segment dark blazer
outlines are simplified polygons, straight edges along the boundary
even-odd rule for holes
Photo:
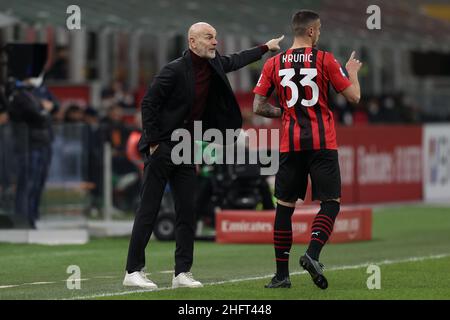
[[[142,113],[143,133],[139,143],[139,152],[147,152],[150,145],[165,141],[169,141],[174,130],[187,127],[195,95],[195,82],[190,50],[183,52],[183,56],[167,64],[154,79],[141,103]],[[239,106],[225,73],[239,69],[255,61],[259,60],[266,51],[260,46],[222,57],[217,51],[215,58],[209,60],[212,70],[211,82],[209,87],[207,103],[202,118],[202,131],[212,128],[220,129],[224,134],[226,129],[237,129],[242,127],[242,118]]]
[[[39,100],[32,92],[33,88],[21,86],[15,89],[12,93],[9,105],[9,113],[15,134],[16,140],[23,144],[23,150],[27,149],[27,143],[29,147],[45,147],[50,146],[52,141],[51,126],[51,114],[46,111],[41,105]],[[27,131],[28,136],[25,135]]]

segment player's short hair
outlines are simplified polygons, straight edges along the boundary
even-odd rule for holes
[[[319,19],[320,19],[319,14],[313,11],[309,10],[301,10],[297,12],[292,16],[291,25],[294,36],[303,36],[305,35],[308,28],[310,27],[311,23]]]

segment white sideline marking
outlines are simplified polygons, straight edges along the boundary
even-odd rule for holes
[[[36,285],[49,284],[53,284],[57,282],[33,282],[31,283],[25,283],[22,285]]]
[[[38,282],[26,283],[10,285],[0,285],[0,289],[3,289],[17,287],[31,285],[36,285],[53,284],[58,283],[54,281],[52,282]],[[94,279],[118,279],[121,277],[115,276],[95,276],[91,278]],[[83,278],[81,279],[74,279],[70,281],[78,282],[92,280],[89,278]],[[169,271],[165,271],[155,272],[158,273],[173,273],[173,269],[172,271],[167,270]],[[65,282],[68,280],[66,279],[62,280],[58,280],[61,282]],[[146,275],[151,275],[151,273],[146,273]]]
[[[404,259],[394,260],[384,260],[377,262],[367,262],[362,264],[342,266],[333,267],[324,269],[326,271],[337,271],[355,269],[363,268],[368,266],[372,264],[381,265],[386,265],[421,261],[433,259],[438,259],[445,258],[450,256],[450,254],[440,254],[438,255],[434,255],[418,257],[412,257]],[[167,290],[174,290],[170,287],[162,287],[155,290],[145,290],[145,289],[125,291],[121,292],[116,292],[74,297],[62,300],[68,300],[91,299],[105,297],[120,296],[137,293],[150,292],[160,291]],[[272,278],[273,274],[268,275],[255,277],[244,278],[227,280],[209,283],[205,283],[204,286],[209,286],[246,281],[262,280],[263,279]],[[301,271],[297,272],[292,272],[291,275],[298,275],[308,273],[305,271]]]
[[[40,282],[35,282],[18,284],[10,285],[4,285],[0,286],[0,289],[4,289],[8,288],[24,286],[33,285],[40,285],[51,284],[55,284],[58,282],[54,281],[50,282],[44,281]],[[91,280],[88,278],[84,278],[80,279],[74,279],[70,281],[78,282]],[[60,282],[67,282],[67,278],[66,280],[60,280]],[[96,278],[102,278],[100,277],[93,277]],[[107,276],[103,276],[109,278],[111,278]],[[116,277],[111,277],[114,278],[118,278]]]
[[[69,281],[79,282],[83,281],[87,281],[91,279],[89,278],[83,278],[79,279],[72,279]],[[60,280],[63,282],[67,282],[67,278],[66,280]]]

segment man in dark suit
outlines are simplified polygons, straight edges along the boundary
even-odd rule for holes
[[[225,73],[237,70],[259,59],[268,51],[276,51],[280,49],[279,44],[283,37],[270,40],[264,45],[226,56],[221,56],[216,50],[216,30],[209,24],[202,22],[191,25],[188,33],[189,49],[179,58],[166,65],[155,78],[149,88],[142,102],[142,114],[143,132],[138,149],[145,155],[144,180],[141,191],[141,203],[137,210],[129,247],[125,278],[123,282],[124,286],[137,286],[149,289],[156,289],[157,285],[147,278],[144,271],[145,263],[145,250],[151,235],[166,185],[169,181],[175,203],[176,216],[175,231],[176,244],[175,259],[175,270],[172,281],[172,287],[202,287],[201,283],[195,280],[190,272],[193,261],[195,203],[196,173],[194,164],[174,164],[171,158],[171,151],[174,145],[171,136],[174,130],[184,128],[192,133],[194,121],[202,121],[203,131],[213,127],[224,133],[226,129],[237,129],[242,127],[242,119],[239,107]]]

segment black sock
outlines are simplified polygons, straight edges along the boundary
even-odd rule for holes
[[[321,203],[321,209],[316,216],[313,222],[311,230],[311,240],[308,248],[306,253],[314,260],[319,260],[319,256],[322,249],[325,244],[328,240],[331,235],[334,225],[335,220],[339,212],[340,208],[340,204],[335,201],[327,201]]]
[[[274,244],[276,263],[277,270],[276,275],[279,280],[289,276],[289,255],[292,244],[292,227],[291,218],[295,208],[293,207],[289,207],[277,204],[274,228]]]

